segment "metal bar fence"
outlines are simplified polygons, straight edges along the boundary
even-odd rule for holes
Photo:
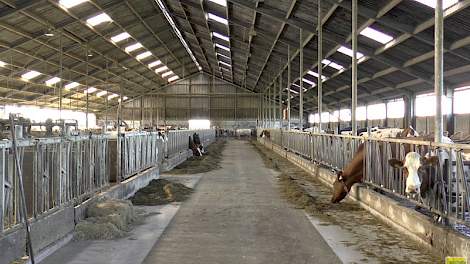
[[[270,129],[270,141],[275,144],[289,151],[336,170],[343,170],[352,159],[360,145],[364,143],[364,183],[401,198],[428,210],[446,221],[442,222],[462,228],[470,228],[470,161],[465,159],[465,154],[470,153],[470,146],[462,144],[448,144],[425,141],[418,141],[410,139],[380,139],[341,135],[308,133],[297,131],[289,131],[277,129]],[[421,195],[412,195],[405,193],[406,177],[403,176],[403,172],[390,166],[388,161],[393,158],[404,161],[406,153],[411,151],[417,152],[423,157],[436,156],[439,161],[437,165],[425,167],[427,179],[422,179],[421,190],[426,192]]]

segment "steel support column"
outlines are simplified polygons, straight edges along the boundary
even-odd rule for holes
[[[280,127],[282,130],[283,125],[283,121],[282,104],[282,73],[279,78],[279,96],[278,100],[279,108],[279,121]]]
[[[435,17],[435,29],[434,62],[435,75],[434,77],[436,108],[434,123],[434,139],[436,143],[442,142],[443,132],[443,124],[442,105],[443,83],[443,29],[443,0],[436,0]]]
[[[291,128],[291,95],[290,91],[291,79],[291,64],[290,55],[291,57],[290,50],[290,45],[288,45],[288,63],[287,68],[288,74],[287,79],[288,77],[287,84],[287,127],[289,131]]]
[[[300,29],[300,37],[299,41],[300,47],[299,45],[300,53],[300,66],[299,81],[300,85],[299,102],[299,116],[300,130],[303,131],[303,77],[302,79],[303,69],[303,31],[301,27]]]
[[[321,119],[322,113],[322,68],[323,66],[321,60],[322,62],[323,53],[322,48],[323,48],[322,44],[323,40],[322,27],[321,6],[321,0],[318,0],[318,12],[317,16],[318,33],[318,46],[317,48],[318,52],[317,59],[318,71],[318,75],[317,96],[318,102],[319,124],[318,126],[319,130],[320,134],[322,130],[322,117]]]
[[[352,48],[353,52],[352,61],[352,81],[351,100],[352,98],[351,107],[351,117],[352,135],[357,135],[356,109],[357,107],[357,9],[358,7],[357,0],[352,0]]]

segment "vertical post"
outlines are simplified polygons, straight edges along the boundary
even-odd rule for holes
[[[387,101],[384,101],[385,107],[385,119],[383,125],[384,127],[388,127],[388,112]]]
[[[300,30],[300,35],[299,42],[300,48],[299,46],[300,52],[300,68],[299,79],[300,87],[299,106],[299,114],[300,130],[303,131],[303,31],[301,27]]]
[[[283,124],[283,120],[282,103],[282,72],[279,77],[279,96],[278,101],[279,99],[279,119],[280,127],[282,130]]]
[[[288,125],[287,127],[289,131],[291,128],[291,95],[290,91],[291,81],[291,68],[290,49],[290,45],[288,45],[288,65],[287,69],[288,73],[287,88],[287,120]]]
[[[319,124],[319,131],[321,134],[322,128],[322,117],[321,119],[322,111],[322,59],[323,55],[322,48],[323,37],[322,30],[321,6],[321,0],[318,0],[318,16],[317,14],[318,20],[318,49],[317,47],[318,53],[317,57],[318,61],[317,63],[318,71],[318,86],[317,84],[318,89],[317,91],[318,93],[317,98],[318,96],[318,102]]]
[[[272,113],[272,106],[271,101],[272,97],[271,92],[271,85],[268,90],[268,104],[267,104],[269,108],[268,110],[269,118],[269,125],[267,126],[272,127],[272,119],[273,121],[272,116],[273,118]]]
[[[144,126],[144,100],[143,95],[140,99],[140,121],[139,130],[143,130],[142,129]]]
[[[443,22],[443,0],[436,0],[435,17],[435,47],[434,51],[435,87],[436,110],[434,124],[434,139],[436,143],[442,142],[443,132],[443,124],[442,105],[443,83]]]
[[[352,61],[352,88],[351,95],[352,93],[351,110],[351,115],[352,135],[357,135],[356,111],[357,105],[357,17],[358,7],[357,0],[352,0],[352,48],[353,52]]]
[[[273,84],[272,98],[272,102],[273,108],[272,107],[273,117],[273,127],[275,127],[277,118],[276,103],[276,90],[277,84],[275,80]]]
[[[447,122],[446,129],[448,131],[449,135],[453,135],[454,134],[455,126],[454,104],[454,89],[453,88],[447,89],[447,99],[448,97],[451,104],[450,110],[450,114],[449,112],[446,119]]]

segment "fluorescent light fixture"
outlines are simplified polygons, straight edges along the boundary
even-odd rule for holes
[[[314,86],[317,85],[313,82],[307,79],[303,78],[302,77],[302,81],[306,83],[312,85],[310,86]]]
[[[344,46],[341,46],[337,51],[351,57],[353,56],[353,51],[350,49]],[[361,54],[363,53],[357,52],[357,59],[359,59],[363,57],[365,55]]]
[[[436,0],[415,0],[415,1],[430,7],[433,8],[437,7],[436,6]],[[443,9],[446,9],[451,6],[457,3],[460,0],[443,0]]]
[[[232,59],[228,56],[220,53],[216,53],[216,55],[227,58],[227,59],[231,60]]]
[[[176,81],[175,80],[179,79],[179,76],[174,76],[170,78],[169,77],[168,82]]]
[[[344,67],[343,66],[336,63],[327,59],[323,59],[322,62],[324,64],[338,70],[344,70]]]
[[[84,91],[85,94],[90,94],[95,92],[96,90],[97,92],[97,88],[93,87],[91,87]]]
[[[120,96],[117,94],[112,94],[108,96],[107,99],[110,100],[114,98]]]
[[[41,75],[42,74],[38,72],[33,70],[34,71],[31,71],[27,72],[22,75],[21,76],[22,79],[29,80],[33,79]]]
[[[151,68],[152,68],[161,64],[161,62],[162,61],[159,60],[155,61],[151,63],[148,64],[148,67]]]
[[[89,1],[87,0],[60,0],[59,3],[59,5],[66,9],[68,9],[83,3]]]
[[[209,0],[209,1],[220,5],[226,7],[227,5],[227,1],[225,0]]]
[[[111,16],[110,18],[106,13],[102,13],[100,14],[88,19],[86,22],[87,22],[87,24],[93,27],[105,22],[112,22]]]
[[[223,61],[219,61],[220,64],[230,67],[232,67],[232,65]]]
[[[0,61],[0,67],[6,67],[7,63],[6,63],[2,61]]]
[[[80,84],[76,82],[71,82],[73,83],[70,83],[64,86],[65,89],[70,90],[79,86]]]
[[[223,18],[211,13],[208,13],[208,19],[211,20],[227,25],[228,25],[228,23],[227,19]]]
[[[147,52],[144,52],[136,56],[137,61],[138,60],[142,60],[146,58],[147,58],[153,54],[149,51],[145,51]]]
[[[230,41],[229,37],[216,32],[214,32],[212,33],[214,37],[221,39],[228,42]]]
[[[50,79],[45,81],[45,83],[47,86],[51,86],[61,81],[61,78],[57,77],[54,77]]]
[[[107,94],[107,91],[101,91],[96,94],[97,97],[101,97]]]
[[[129,33],[125,32],[124,32],[122,33],[121,33],[112,37],[111,38],[112,42],[117,43],[124,40],[129,38],[131,37]]]
[[[168,67],[167,66],[163,66],[161,67],[156,69],[155,72],[156,74],[157,72],[157,74],[162,72],[168,69]]]
[[[131,45],[125,48],[125,52],[129,52],[128,53],[139,49],[143,47],[144,46],[140,43],[138,42],[136,43]]]
[[[230,52],[230,48],[227,47],[217,43],[214,45],[219,48]]]
[[[169,71],[167,72],[166,72],[161,75],[162,77],[163,78],[164,78],[173,74],[174,74],[173,71]]]
[[[362,35],[378,42],[385,44],[393,40],[393,37],[374,29],[370,27],[367,27],[359,33]]]
[[[313,76],[317,78],[319,77],[319,74],[316,72],[310,71],[309,69],[308,74]],[[322,76],[322,80],[325,80],[326,78],[323,74]]]

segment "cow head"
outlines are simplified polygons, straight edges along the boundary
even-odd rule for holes
[[[425,166],[435,166],[438,162],[438,156],[425,157],[421,157],[418,153],[414,152],[410,152],[406,154],[404,162],[400,160],[394,159],[390,159],[389,163],[392,167],[397,168],[403,169],[403,175],[406,179],[406,187],[405,192],[412,194],[416,193],[420,193],[421,182],[420,177],[422,179],[426,172]]]
[[[342,174],[344,173],[342,171],[338,171],[340,172],[337,172],[337,177],[334,183],[333,184],[333,195],[331,199],[332,204],[333,203],[337,203],[341,201],[341,200],[345,198],[349,191],[349,189],[345,182],[345,179]]]

